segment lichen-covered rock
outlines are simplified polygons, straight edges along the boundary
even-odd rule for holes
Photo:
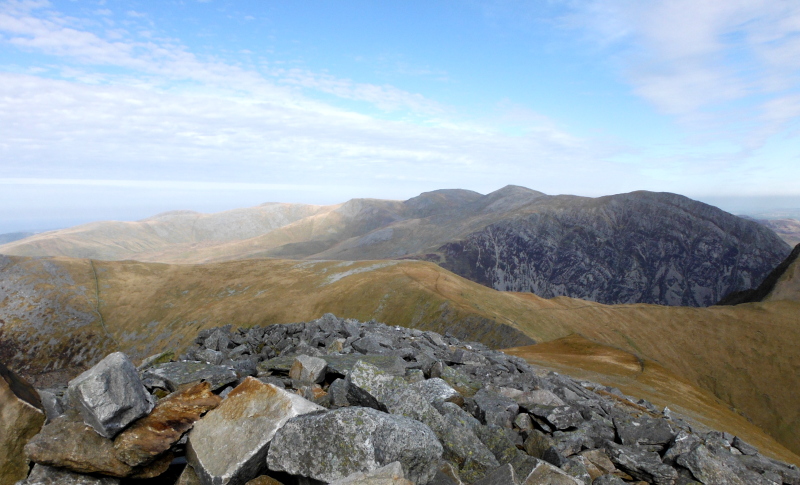
[[[479,412],[479,418],[486,424],[494,424],[503,427],[512,428],[514,420],[519,412],[519,405],[512,400],[487,389],[482,389],[474,395],[475,403]]]
[[[432,378],[411,384],[412,389],[421,394],[430,404],[448,402],[452,402],[460,406],[464,404],[464,397],[443,380],[440,378]]]
[[[623,445],[665,445],[671,442],[675,436],[667,421],[663,419],[655,419],[644,415],[636,418],[629,416],[624,418],[620,417],[614,418],[613,422],[617,430],[617,433]]]
[[[416,484],[427,484],[435,475],[443,450],[433,431],[422,423],[400,416],[392,415],[368,408],[344,408],[324,413],[303,415],[290,420],[275,434],[267,459],[269,469],[330,482],[341,479],[358,472],[368,472],[398,460],[401,464],[406,478]],[[329,439],[320,439],[323,435]]]
[[[474,485],[518,485],[519,482],[514,469],[510,464],[506,464],[492,470],[484,477],[473,484]]]
[[[119,485],[120,481],[118,478],[92,476],[73,472],[65,469],[36,464],[27,479],[16,485]]]
[[[166,470],[173,458],[169,453],[144,467],[132,467],[116,458],[114,451],[113,441],[96,433],[93,428],[84,423],[83,419],[77,410],[71,409],[66,413],[43,427],[40,433],[30,440],[25,447],[25,452],[31,460],[39,464],[63,468],[79,473],[98,473],[115,477],[127,477],[148,478],[160,475]]]
[[[221,405],[195,424],[189,435],[187,450],[187,459],[204,485],[240,485],[259,475],[263,469],[268,447],[275,434],[290,418],[325,409],[296,395],[248,376],[244,382],[231,391]]]
[[[763,478],[758,474],[749,470],[744,466],[731,454],[713,445],[700,444],[687,453],[677,457],[677,463],[689,469],[696,478],[705,484],[748,485],[771,485],[771,483]]]
[[[657,485],[674,485],[677,479],[678,475],[675,469],[670,466],[663,463],[658,453],[646,451],[637,447],[624,446],[609,442],[606,445],[610,458],[617,466],[635,478]]]
[[[209,364],[204,362],[180,361],[182,362],[170,362],[153,366],[149,368],[143,373],[143,377],[155,377],[163,380],[167,385],[170,391],[173,392],[186,385],[197,383],[201,381],[209,382],[212,390],[216,390],[237,380],[237,376],[234,370],[227,367]]]
[[[42,427],[46,418],[39,396],[34,388],[15,373],[0,363],[0,483],[10,483],[25,478],[28,473],[28,461],[23,451],[25,445]]]
[[[483,387],[480,382],[473,379],[461,372],[449,366],[443,366],[441,373],[439,377],[461,394],[466,397],[472,397]]]
[[[135,367],[125,354],[118,352],[110,354],[93,367],[69,382],[70,402],[80,410],[85,422],[103,437],[112,438],[129,424],[150,412],[154,406],[154,401],[143,385]]]
[[[553,485],[584,485],[582,481],[569,475],[562,470],[546,462],[539,462],[536,467],[532,470],[528,476],[520,479],[520,485],[538,485],[542,484]]]
[[[584,421],[582,415],[576,410],[570,406],[566,405],[564,406],[533,406],[529,409],[532,415],[541,418],[545,420],[556,429],[560,430],[564,430],[569,428],[576,427]]]
[[[358,472],[347,477],[330,483],[329,485],[414,485],[409,480],[405,479],[402,466],[398,461],[369,472]]]
[[[131,466],[138,466],[150,462],[157,456],[166,451],[187,432],[202,415],[220,404],[222,399],[211,392],[209,383],[203,382],[173,394],[159,401],[152,413],[138,420],[114,439],[114,446],[117,458]]]

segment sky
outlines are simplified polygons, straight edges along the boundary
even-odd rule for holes
[[[675,192],[739,213],[800,208],[800,2],[793,0],[503,0],[371,1],[90,1],[0,0],[0,232],[53,229],[96,220],[137,220],[163,211],[182,209],[212,212],[268,202],[337,203],[356,197],[406,199],[428,190],[457,187],[487,193],[513,183],[551,194],[596,196],[640,190]]]

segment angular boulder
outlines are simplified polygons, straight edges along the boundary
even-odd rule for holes
[[[606,448],[613,463],[633,477],[657,485],[674,485],[678,477],[677,471],[670,466],[663,463],[661,458],[658,453],[646,451],[637,447],[622,446],[615,443],[607,442]]]
[[[0,363],[0,483],[11,483],[23,479],[27,476],[29,468],[28,460],[23,452],[23,448],[33,436],[37,434],[44,424],[46,417],[39,396],[34,388],[18,375]]]
[[[770,485],[771,482],[763,478],[757,473],[750,471],[731,454],[724,449],[711,445],[700,444],[688,453],[681,455],[676,459],[677,463],[690,470],[697,479],[706,484],[746,485]]]
[[[576,410],[570,406],[566,405],[564,406],[533,406],[529,409],[532,415],[545,420],[557,430],[564,430],[569,428],[576,427],[584,421],[582,415]]]
[[[138,420],[114,439],[114,448],[118,459],[131,466],[138,466],[148,463],[167,450],[187,431],[191,429],[194,424],[202,415],[218,406],[222,402],[221,398],[211,392],[209,383],[204,382],[167,396],[158,403],[151,414]]]
[[[145,467],[132,467],[116,458],[112,440],[101,436],[91,427],[86,424],[77,410],[72,409],[45,426],[25,447],[25,452],[31,460],[39,464],[68,469],[77,473],[97,473],[117,477],[125,477],[148,478],[158,476],[166,470],[173,458],[169,453]]]
[[[92,368],[70,381],[68,390],[70,397],[70,402],[80,410],[85,422],[103,437],[112,438],[133,421],[149,413],[154,408],[154,401],[141,382],[136,368],[126,355],[120,352],[115,352],[107,356]]]
[[[289,377],[298,383],[303,384],[311,384],[323,382],[327,368],[327,362],[319,357],[313,357],[305,355],[297,355],[289,372]]]
[[[474,395],[475,403],[479,412],[479,419],[487,424],[493,424],[507,428],[512,428],[515,419],[519,412],[519,405],[512,400],[494,392],[486,389],[482,389]]]
[[[496,468],[488,473],[481,479],[473,483],[473,485],[518,485],[519,481],[513,468],[510,464],[506,464],[497,468]]]
[[[464,397],[443,380],[440,378],[432,378],[412,384],[411,388],[421,394],[429,403],[433,404],[447,402],[452,402],[460,406],[464,404]]]
[[[562,470],[546,462],[539,462],[526,478],[520,479],[520,485],[538,485],[542,484],[555,485],[584,485],[582,481],[569,475]]]
[[[75,473],[68,470],[36,464],[27,479],[16,485],[119,485],[120,480],[116,478],[106,477],[99,477]]]
[[[614,418],[613,422],[617,430],[617,433],[623,445],[665,445],[673,440],[676,434],[671,429],[667,420],[651,418],[645,415],[637,418],[630,416],[623,418]]]
[[[405,478],[416,484],[427,484],[436,473],[443,450],[433,431],[422,423],[405,417],[387,414],[370,408],[343,408],[329,412],[300,416],[291,420],[276,433],[269,450],[267,461],[269,469],[329,482],[347,477],[355,473],[372,471],[396,461],[401,463]]]
[[[324,410],[324,408],[270,384],[265,384],[249,376],[238,386],[229,393],[221,405],[195,424],[189,435],[187,447],[187,459],[204,485],[240,485],[259,475],[263,469],[268,447],[275,434],[289,419],[304,414]]]

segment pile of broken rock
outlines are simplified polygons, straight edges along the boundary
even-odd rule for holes
[[[603,485],[628,483],[681,484],[800,485],[798,468],[767,458],[742,440],[726,433],[698,429],[672,413],[597,384],[576,381],[476,343],[464,343],[450,336],[370,322],[345,321],[329,314],[311,322],[233,330],[230,326],[202,331],[191,348],[173,362],[172,355],[153,356],[136,368],[124,354],[114,353],[69,383],[68,389],[39,391],[48,422],[25,446],[25,454],[34,464],[29,476],[17,485],[62,484],[308,484],[331,483],[339,485],[460,484],[493,485],[532,484]]]

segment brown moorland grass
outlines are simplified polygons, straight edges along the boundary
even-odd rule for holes
[[[321,261],[249,260],[201,265],[174,265],[128,261],[116,262],[58,259],[34,260],[16,257],[0,268],[0,281],[11,281],[15,270],[42,290],[25,290],[25,295],[11,293],[0,305],[0,318],[7,322],[0,330],[0,341],[29,342],[32,348],[8,350],[8,358],[36,360],[30,371],[52,369],[52,356],[70,349],[82,353],[84,360],[65,357],[61,361],[84,367],[95,356],[119,347],[140,359],[163,349],[179,349],[189,344],[199,329],[228,324],[244,327],[313,319],[329,311],[340,316],[441,331],[454,330],[469,338],[504,347],[511,347],[509,326],[542,343],[576,334],[602,345],[616,348],[656,365],[735,408],[796,453],[800,450],[800,407],[797,403],[800,375],[800,301],[774,301],[726,307],[682,308],[647,305],[605,305],[567,298],[542,299],[530,294],[499,292],[463,279],[431,263],[412,261]],[[98,321],[73,330],[69,325],[69,311],[36,313],[61,300],[72,302],[75,309]],[[70,276],[72,283],[55,284],[52,276],[60,271]],[[7,310],[22,301],[35,310],[28,312]],[[101,320],[94,317],[98,295]]]

